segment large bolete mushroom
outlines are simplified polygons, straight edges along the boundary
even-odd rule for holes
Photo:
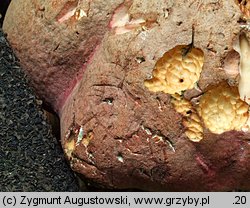
[[[61,142],[72,169],[87,179],[104,187],[117,189],[132,188],[147,190],[190,191],[225,191],[239,189],[250,190],[250,134],[248,126],[249,120],[249,102],[243,97],[249,97],[246,83],[241,86],[249,72],[244,68],[249,52],[249,6],[241,1],[227,0],[216,1],[180,0],[173,1],[157,0],[83,0],[13,0],[8,11],[3,27],[33,86],[39,96],[59,114],[61,125]]]

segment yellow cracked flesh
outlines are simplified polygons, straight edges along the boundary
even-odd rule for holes
[[[129,12],[129,7],[128,7],[124,5],[122,6],[116,10],[114,14],[110,26],[111,24],[111,28],[115,28],[115,34],[123,34],[131,31],[135,29],[139,28],[144,24],[146,23],[146,20],[142,18],[135,19],[131,19]]]
[[[88,146],[90,142],[94,137],[93,133],[91,132],[89,132],[86,137],[82,140],[82,144],[86,147]]]
[[[239,0],[235,0],[238,5],[239,5],[240,9],[243,14],[243,18],[247,20],[250,19],[250,1],[248,0],[244,0],[240,1],[240,2],[239,4]]]
[[[201,120],[200,119],[196,113],[192,113],[192,115],[191,116],[186,118],[183,123],[187,130],[185,133],[188,138],[192,141],[194,142],[198,142],[202,140],[203,138],[203,128],[201,124]]]
[[[181,94],[181,92],[190,89],[194,88],[195,84],[199,80],[204,60],[204,54],[200,49],[196,48],[192,48],[190,52],[185,55],[183,55],[188,46],[184,45],[179,45],[164,54],[163,57],[158,60],[152,74],[153,78],[144,82],[145,86],[152,92],[159,92],[161,91],[165,93],[173,94],[177,93]]]
[[[66,141],[64,150],[65,150],[66,155],[70,158],[77,145],[79,145],[79,143],[83,144],[86,148],[87,147],[92,139],[94,138],[94,134],[91,132],[90,131],[87,135],[79,140],[79,134],[76,142],[75,136],[72,136]],[[79,133],[80,134],[81,130]],[[82,137],[81,135],[80,137]]]
[[[200,100],[200,103],[198,109],[199,114],[202,118],[206,127],[213,133],[220,134],[232,130],[236,130],[241,131],[244,126],[247,122],[249,113],[248,114],[249,106],[245,102],[240,99],[238,91],[236,87],[231,87],[226,84],[214,88],[205,93]]]
[[[240,71],[239,90],[240,98],[244,101],[250,104],[250,84],[249,86],[250,80],[250,48],[249,43],[245,35],[241,35],[239,40],[239,44],[240,62]]]
[[[72,140],[67,141],[65,145],[65,151],[66,155],[70,158],[72,154],[73,150],[74,151],[76,143],[75,143],[74,139],[70,139]]]
[[[73,17],[76,19],[74,20],[79,20],[83,17],[87,17],[87,16],[86,12],[81,9],[74,8],[58,19],[58,22],[61,23],[62,23],[68,20]]]
[[[187,112],[191,110],[192,109],[192,105],[189,101],[185,99],[181,96],[177,94],[173,95],[172,94],[172,99],[171,101],[173,105],[174,103],[175,110],[179,113],[185,116],[189,116]]]
[[[172,96],[172,100],[171,101],[174,106],[176,111],[184,116],[184,119],[183,124],[187,129],[185,132],[186,136],[192,141],[194,142],[198,142],[202,140],[203,138],[203,128],[201,122],[201,121],[195,110],[195,109],[192,108],[192,104],[181,96],[177,94],[176,94]]]

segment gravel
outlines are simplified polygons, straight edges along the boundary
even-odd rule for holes
[[[59,143],[51,133],[51,128],[47,122],[40,105],[41,103],[34,94],[32,90],[29,86],[26,78],[2,31],[0,29],[0,191],[78,191],[79,189],[74,175],[66,161],[61,147]]]

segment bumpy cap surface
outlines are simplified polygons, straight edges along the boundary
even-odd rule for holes
[[[195,84],[199,79],[203,64],[204,60],[204,56],[202,51],[197,48],[191,48],[188,52],[188,46],[184,45],[179,45],[164,54],[163,57],[158,60],[155,67],[153,71],[153,78],[145,81],[145,85],[150,91],[157,92],[161,91],[167,93],[171,94],[180,93],[185,90],[194,88]]]
[[[231,87],[227,84],[223,84],[210,90],[203,95],[200,101],[198,111],[203,120],[205,125],[211,132],[219,134],[226,131],[235,130],[241,130],[246,123],[248,118],[248,114],[249,106],[245,102],[240,99],[238,91],[236,87]]]

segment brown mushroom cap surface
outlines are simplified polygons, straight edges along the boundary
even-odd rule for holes
[[[73,169],[91,181],[102,186],[115,189],[132,188],[147,190],[190,191],[225,191],[239,189],[250,189],[250,155],[249,132],[234,128],[225,129],[221,132],[213,131],[204,118],[201,108],[206,104],[206,95],[215,86],[222,88],[234,82],[237,91],[237,83],[239,56],[233,55],[233,64],[227,64],[228,56],[234,52],[234,44],[242,30],[242,11],[235,0],[223,0],[216,2],[208,0],[202,2],[190,0],[185,1],[143,0],[108,1],[95,0],[82,2],[61,0],[43,1],[13,0],[4,24],[4,28],[13,47],[39,95],[59,112],[61,123],[61,142]],[[174,93],[161,90],[150,91],[144,80],[150,80],[157,63],[166,53],[179,46],[188,45],[192,42],[192,26],[194,30],[194,47],[203,53],[202,70],[197,72],[196,81],[179,93],[179,101]],[[236,75],[229,77],[228,73],[236,71]],[[117,16],[124,17],[122,22],[118,22]],[[223,100],[221,96],[217,101]],[[182,55],[189,54],[192,50]],[[185,108],[181,103],[185,103]]]

